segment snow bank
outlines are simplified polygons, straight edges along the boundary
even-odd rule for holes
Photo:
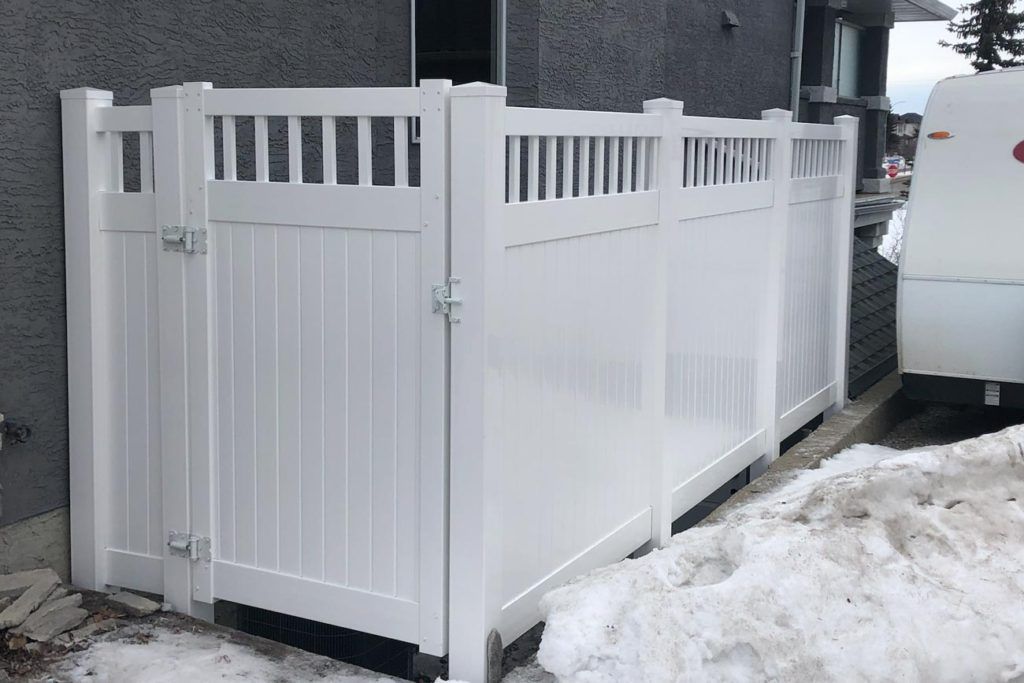
[[[547,594],[541,605],[547,623],[537,660],[562,681],[612,682],[625,681],[1024,681],[1024,427],[1013,427],[1002,432],[948,446],[901,452],[873,446],[856,446],[800,476],[779,491],[735,510],[717,524],[677,534],[669,548],[599,570]]]
[[[116,640],[95,643],[67,664],[59,676],[60,680],[121,683],[201,683],[217,681],[288,682],[389,683],[394,680],[386,677],[342,674],[324,671],[319,667],[294,658],[273,658],[262,655],[252,649],[226,641],[214,635],[155,630],[150,637],[142,640]]]

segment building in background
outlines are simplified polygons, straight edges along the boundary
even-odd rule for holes
[[[919,132],[922,120],[922,115],[915,113],[908,113],[906,114],[894,114],[892,120],[893,134],[899,137],[907,137],[916,138]]]
[[[835,116],[845,114],[857,116],[860,120],[859,194],[856,205],[857,235],[878,245],[886,231],[893,211],[902,204],[897,195],[893,194],[881,162],[887,151],[888,119],[891,105],[886,93],[889,36],[895,22],[924,21],[948,21],[956,15],[956,10],[937,0],[807,0],[802,49],[800,119],[809,122],[831,122]]]

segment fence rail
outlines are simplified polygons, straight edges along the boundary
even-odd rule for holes
[[[503,87],[424,81],[419,88],[220,90],[202,82],[155,89],[149,106],[114,107],[109,92],[82,89],[62,92],[67,247],[73,575],[79,585],[132,587],[163,594],[180,610],[209,618],[213,600],[227,599],[414,642],[425,652],[450,655],[453,676],[482,681],[488,633],[512,640],[536,623],[542,593],[579,573],[668,541],[672,521],[755,460],[776,457],[780,441],[819,413],[843,406],[856,126],[845,116],[832,126],[791,123],[788,112],[771,110],[759,122],[684,116],[680,101],[648,100],[642,114],[508,108]]]

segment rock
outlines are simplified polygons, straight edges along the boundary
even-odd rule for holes
[[[65,635],[69,636],[72,641],[79,641],[112,630],[118,626],[120,622],[116,619],[103,619],[103,620],[90,623]]]
[[[34,584],[56,577],[59,584],[59,578],[54,570],[50,568],[43,568],[18,572],[10,574],[0,575],[0,598],[9,598],[13,601]]]
[[[128,614],[138,617],[148,616],[160,609],[160,604],[138,595],[128,592],[121,592],[108,598],[108,602],[112,603],[116,607],[125,610]]]
[[[10,630],[13,633],[28,633],[36,630],[39,626],[51,612],[70,607],[77,607],[81,605],[82,601],[82,594],[73,594],[55,600],[51,598],[45,602],[20,625]]]
[[[60,582],[59,577],[51,570],[49,575],[44,575],[35,583],[27,589],[9,606],[0,613],[0,629],[5,629],[19,625],[26,620],[31,613],[45,601]]]
[[[13,601],[11,597],[4,597],[0,599],[0,612],[7,608]]]
[[[49,596],[48,601],[52,601],[63,597],[69,594],[69,589],[63,585],[59,585]]]
[[[23,635],[35,641],[47,642],[56,636],[81,624],[90,615],[87,611],[78,607],[66,607],[50,611],[30,629],[24,630]]]

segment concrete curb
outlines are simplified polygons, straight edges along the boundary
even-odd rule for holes
[[[899,376],[894,372],[884,378],[838,413],[829,418],[811,434],[770,465],[767,471],[728,499],[703,520],[701,524],[714,523],[733,508],[747,503],[754,497],[783,485],[803,470],[817,468],[822,460],[858,443],[874,442],[882,438],[898,423],[919,409],[902,394]]]

